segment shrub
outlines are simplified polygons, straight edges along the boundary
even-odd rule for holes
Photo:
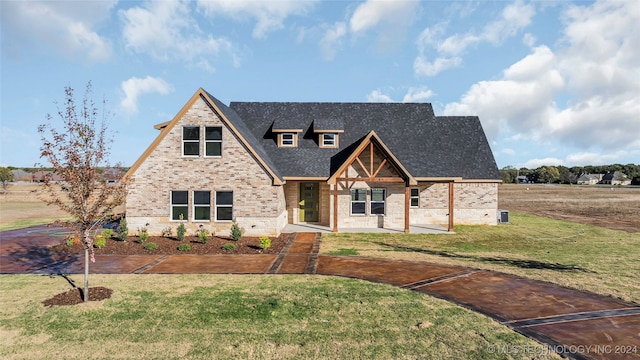
[[[184,241],[185,240],[186,228],[184,224],[182,223],[177,227],[177,236],[180,241]],[[181,213],[180,215],[180,219],[181,221],[183,220],[183,216]]]
[[[242,237],[244,230],[240,228],[235,220],[234,219],[230,230],[231,236],[234,241],[240,241]]]
[[[122,241],[126,241],[128,234],[128,230],[127,223],[125,218],[122,218],[118,227],[117,228],[117,238]]]
[[[101,235],[104,239],[111,239],[113,236],[113,230],[109,228],[106,228],[102,230]]]
[[[172,231],[173,231],[171,226],[168,226],[162,229],[162,236],[165,237],[172,237]]]
[[[202,244],[206,244],[209,240],[209,235],[206,229],[201,225],[200,224],[200,228],[197,234],[199,239]]]
[[[145,243],[149,236],[146,226],[138,229],[138,234],[139,238],[138,241],[139,243],[144,244]]]
[[[144,248],[147,250],[154,250],[158,249],[158,245],[154,242],[150,242],[146,244],[145,243]]]
[[[98,248],[99,249],[103,248],[106,244],[106,238],[102,235],[97,235],[94,241],[94,247]]]
[[[187,251],[191,250],[191,246],[189,244],[185,243],[178,245],[178,250],[181,251]]]
[[[67,237],[66,241],[66,245],[69,246],[73,246],[75,242],[75,240],[73,236],[68,236],[70,237]]]
[[[222,250],[230,252],[235,250],[235,245],[231,243],[226,243],[222,247],[221,246]]]
[[[260,242],[259,247],[264,250],[266,250],[271,247],[271,240],[266,236],[262,236],[259,240]]]

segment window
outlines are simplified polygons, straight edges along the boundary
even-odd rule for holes
[[[332,133],[323,133],[322,136],[322,146],[325,147],[335,147],[336,145],[336,135]]]
[[[417,188],[411,188],[410,191],[410,207],[416,208],[419,207],[419,189]]]
[[[282,133],[281,136],[281,146],[286,147],[291,147],[295,146],[295,138],[294,138],[296,134],[292,133]]]
[[[216,221],[233,221],[233,191],[216,191]]]
[[[210,191],[194,191],[193,195],[194,213],[194,221],[210,221],[211,217],[211,206]]]
[[[183,156],[199,156],[200,144],[200,128],[196,126],[184,126],[183,129]]]
[[[360,215],[366,215],[366,189],[351,189],[351,214]]]
[[[188,220],[188,191],[171,191],[171,220]]]
[[[378,188],[371,188],[370,214],[375,215],[385,215],[385,209],[386,189]]]
[[[222,156],[222,127],[205,127],[205,156]]]

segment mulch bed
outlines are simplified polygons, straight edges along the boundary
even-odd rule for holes
[[[254,254],[278,254],[286,244],[289,236],[284,234],[279,237],[271,237],[271,248],[264,250],[259,247],[260,241],[258,237],[244,237],[239,241],[235,241],[230,238],[222,237],[213,237],[205,244],[201,243],[198,237],[192,236],[188,237],[182,242],[175,238],[156,236],[150,236],[145,243],[146,244],[152,242],[157,244],[158,248],[154,250],[149,250],[145,249],[143,244],[138,242],[138,237],[134,236],[128,237],[126,241],[119,241],[114,238],[108,240],[105,247],[98,249],[94,249],[96,255],[203,255],[226,254],[241,254],[245,255]],[[50,251],[61,254],[84,254],[84,249],[82,245],[78,243],[70,246],[63,240],[60,244],[50,247]],[[231,251],[226,251],[221,248],[226,244],[231,244],[235,245],[235,250]],[[184,251],[177,250],[179,246],[186,243],[190,245],[191,249]]]
[[[44,306],[50,307],[55,306],[65,306],[83,303],[83,289],[75,288],[66,292],[58,294],[53,297],[42,302]],[[89,287],[89,301],[101,301],[110,298],[113,292],[111,289],[100,287]]]

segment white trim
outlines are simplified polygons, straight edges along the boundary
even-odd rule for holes
[[[410,204],[410,208],[420,208],[420,189],[417,187],[411,187],[410,190],[410,200],[409,198]],[[413,206],[411,203],[414,198],[418,200],[418,204],[417,206]],[[412,194],[413,190],[417,190],[418,193],[416,197]]]
[[[222,157],[223,151],[223,127],[221,126],[205,126],[204,129],[204,157],[213,158],[218,158]],[[218,140],[207,140],[206,138],[207,128],[220,128],[220,139]],[[207,144],[210,143],[220,143],[220,155],[207,155]]]
[[[182,157],[189,157],[191,158],[200,157],[201,148],[200,143],[201,139],[201,135],[200,133],[201,127],[192,125],[191,126],[187,125],[183,125],[185,126],[182,126],[181,137],[181,151]],[[185,128],[197,128],[198,130],[198,140],[185,140],[184,138],[184,134]],[[198,145],[198,154],[196,155],[185,155],[184,151],[185,147],[185,143],[197,143]]]
[[[353,216],[366,216],[367,214],[367,189],[365,188],[353,188],[355,189],[350,189],[349,196],[350,196],[349,211],[350,215]],[[353,204],[356,203],[364,203],[364,213],[353,213]],[[364,192],[364,200],[355,200],[354,202],[352,192],[354,191],[358,192],[359,190],[363,190]]]
[[[209,190],[193,190],[192,193],[192,207],[193,221],[196,222],[211,222],[211,214],[212,216],[211,207],[211,191]],[[197,204],[195,203],[196,199],[195,192],[208,192],[209,194],[209,205],[205,206],[201,204]],[[208,206],[209,210],[209,218],[205,220],[206,219],[196,219],[196,208],[198,207],[203,208]]]
[[[219,222],[232,222],[234,218],[234,197],[233,190],[216,190],[215,193],[214,205],[215,209],[214,217],[214,221]],[[230,192],[232,195],[232,201],[231,205],[225,204],[218,205],[218,193],[220,193],[221,192]],[[222,220],[218,219],[218,207],[231,208],[231,219],[227,220]]]
[[[386,216],[386,212],[387,206],[386,208],[387,189],[385,188],[371,188],[369,206],[369,214],[372,216]],[[382,214],[374,214],[372,210],[372,206],[375,202],[377,204],[382,203],[384,207],[384,210]],[[374,201],[373,198],[373,191],[375,190],[382,190],[383,192],[383,200],[381,201]]]

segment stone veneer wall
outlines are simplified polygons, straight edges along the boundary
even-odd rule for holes
[[[474,225],[478,224],[497,225],[498,184],[482,182],[475,183],[471,182],[454,183],[454,224]],[[420,195],[420,208],[410,208],[410,224],[448,224],[449,183],[420,182],[418,186]]]
[[[228,234],[232,222],[215,222],[215,191],[224,190],[233,191],[233,215],[240,226],[245,229],[247,235],[266,235],[277,236],[287,222],[284,190],[282,186],[274,186],[271,178],[230,130],[222,122],[203,99],[198,99],[182,116],[174,127],[162,131],[170,131],[160,144],[153,150],[132,176],[126,203],[126,215],[130,234],[135,234],[138,228],[146,226],[150,234],[159,235],[164,227],[173,227],[173,235],[180,222],[170,220],[170,191],[175,190],[189,190],[189,220],[185,222],[190,234],[194,233],[201,224],[218,234]],[[201,157],[182,157],[182,126],[201,126]],[[194,190],[210,190],[212,195],[211,206],[212,221],[193,221],[193,194]],[[204,157],[204,126],[222,126],[222,157]]]

